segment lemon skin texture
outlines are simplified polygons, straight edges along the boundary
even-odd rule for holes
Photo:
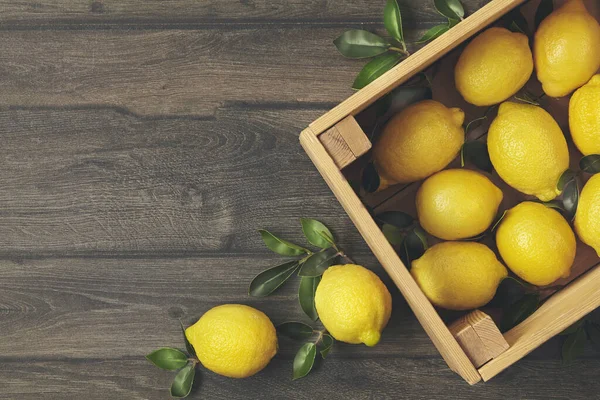
[[[449,241],[437,244],[428,249],[422,257],[412,262],[411,274],[428,299],[436,306],[451,310],[465,310],[474,309],[485,305],[493,298],[500,283],[508,274],[507,270],[488,247],[482,244],[474,242],[453,242]]]
[[[375,346],[380,340],[381,332],[387,324],[391,315],[392,301],[389,291],[377,275],[362,266],[352,264],[332,266],[325,271],[315,293],[315,306],[321,321],[329,333],[337,340],[352,344],[364,343],[368,346]]]
[[[517,93],[527,82],[533,73],[534,65],[528,37],[521,33],[515,33],[501,27],[492,27],[482,33],[469,43],[461,55],[455,68],[455,78],[456,88],[466,101],[477,106],[488,106],[500,103]]]
[[[523,280],[537,286],[549,285],[558,279],[568,277],[576,254],[576,238],[569,224],[559,212],[540,203],[532,202],[523,202],[508,211],[498,226],[496,234],[496,241],[499,252],[507,267]]]
[[[540,25],[535,35],[534,42],[534,59],[538,78],[542,84],[544,92],[550,97],[561,97],[569,94],[587,82],[600,69],[600,26],[597,21],[587,10],[582,0],[570,0],[548,16]]]
[[[431,100],[426,100],[408,107],[392,118],[387,124],[378,140],[374,146],[373,154],[375,167],[380,177],[379,191],[393,184],[414,182],[425,178],[445,168],[457,155],[464,141],[464,130],[462,126],[465,117],[463,111],[457,108],[448,108],[439,102]]]
[[[569,122],[571,134],[574,142],[577,147],[583,155],[600,154],[600,75],[595,75],[588,83],[576,91],[570,99],[569,108]]]
[[[248,306],[236,304],[228,304],[215,307],[205,313],[196,323],[185,330],[186,337],[194,349],[202,365],[215,373],[232,378],[245,378],[253,375],[262,370],[270,361],[277,351],[278,345],[275,327],[267,316],[260,311]]]
[[[506,183],[523,193],[534,196],[543,201],[550,201],[560,194],[557,185],[559,178],[569,166],[569,152],[566,140],[558,124],[550,114],[540,107],[531,105],[506,102],[501,104],[498,115],[491,124],[488,134],[488,149],[491,161],[498,174]]]
[[[600,258],[600,174],[596,174],[591,177],[584,187],[581,193],[575,218],[575,229],[580,239],[586,244],[594,248]]]
[[[453,240],[464,239],[476,236],[483,232],[490,226],[497,214],[499,206],[503,198],[503,192],[484,175],[475,171],[464,169],[449,169],[437,173],[425,180],[417,193],[416,201],[418,218],[421,225],[426,231],[432,235],[445,240]]]

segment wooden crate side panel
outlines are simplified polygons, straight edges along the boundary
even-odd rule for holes
[[[504,337],[511,347],[496,358],[479,369],[482,378],[487,381],[517,361],[554,336],[558,334],[600,306],[600,265],[596,267],[548,299],[535,313],[513,329],[505,333]]]
[[[416,283],[366,209],[364,205],[356,195],[313,131],[309,128],[301,133],[300,140],[303,147],[377,258],[400,290],[413,311],[438,350],[450,367],[470,384],[474,384],[482,379],[460,346]]]
[[[444,34],[412,55],[401,63],[315,121],[309,125],[313,132],[317,135],[322,133],[344,118],[349,115],[355,115],[384,95],[399,85],[405,82],[421,71],[428,67],[486,26],[524,2],[526,0],[494,0],[489,3]]]

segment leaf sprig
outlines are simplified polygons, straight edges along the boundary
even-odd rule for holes
[[[401,211],[387,211],[374,216],[375,221],[379,224],[384,235],[390,244],[398,249],[400,258],[407,268],[410,268],[412,261],[422,256],[428,247],[428,243],[426,234],[422,228],[417,224],[415,219],[410,215]]]
[[[382,75],[410,55],[404,35],[401,10],[396,0],[387,0],[384,10],[383,23],[390,38],[385,38],[365,30],[348,30],[334,40],[334,44],[343,56],[354,59],[374,58],[363,67],[353,83],[353,89],[361,89]],[[464,18],[465,12],[463,7],[459,0],[434,0],[435,9],[442,15],[448,19],[448,23],[431,28],[417,43],[424,43],[440,36],[458,23]]]
[[[331,335],[325,330],[318,330],[314,329],[309,325],[299,322],[287,322],[280,325],[276,328],[278,333],[294,340],[302,341],[306,341],[301,347],[296,354],[293,363],[293,381],[305,377],[312,369],[315,363],[317,350],[324,360],[330,352],[335,341]]]
[[[315,219],[301,218],[302,230],[309,244],[321,249],[317,251],[313,251],[280,238],[265,230],[258,230],[265,244],[270,249],[280,255],[299,258],[268,269],[257,275],[249,285],[249,294],[256,297],[264,297],[271,294],[284,284],[296,273],[301,279],[298,293],[300,306],[306,315],[314,321],[319,319],[314,304],[314,295],[323,273],[341,257],[350,263],[354,263],[335,242],[332,232],[321,222]]]

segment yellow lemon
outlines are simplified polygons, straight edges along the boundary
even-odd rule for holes
[[[249,306],[234,304],[228,304],[215,307],[205,313],[196,323],[185,330],[186,337],[194,349],[201,363],[208,369],[218,374],[233,378],[245,378],[255,374],[263,369],[277,352],[278,345],[275,327],[270,320],[264,313]]]
[[[596,20],[587,10],[582,0],[569,0],[566,4],[549,15],[540,25],[535,35],[534,44],[534,58],[538,77],[546,94],[553,97],[561,97],[567,95],[587,82],[600,69],[600,26]]]
[[[587,84],[576,91],[570,100],[569,109],[569,123],[572,137],[574,142],[580,151],[585,155],[596,154],[600,154],[600,75],[595,75]]]
[[[455,78],[456,88],[467,102],[479,106],[487,106],[497,104],[509,98],[519,91],[528,81],[534,69],[533,58],[527,36],[521,33],[514,33],[504,28],[492,27],[479,35],[469,43],[462,53],[455,68]]]
[[[579,201],[575,219],[575,228],[580,239],[589,246],[593,247],[600,257],[600,173],[591,177],[582,190]]]
[[[500,283],[508,274],[507,270],[498,260],[493,252],[485,245],[474,242],[443,242],[433,246],[427,250],[422,257],[412,262],[411,274],[427,297],[434,305],[451,310],[465,310],[477,308],[486,304],[493,298]]]
[[[457,155],[464,141],[464,130],[462,126],[464,119],[464,112],[457,108],[448,108],[438,102],[431,100],[426,100],[408,107],[391,119],[384,129],[373,150],[375,166],[380,177],[380,190],[393,184],[414,182],[425,178],[445,168]]]
[[[348,264],[333,266],[325,271],[315,293],[315,306],[321,321],[329,333],[337,340],[353,344],[363,343],[370,347],[379,343],[381,332],[388,322],[391,314],[392,301],[390,293],[378,276],[369,270],[359,265]]]
[[[496,232],[496,241],[499,252],[506,265],[518,276],[529,283],[540,286],[548,285],[562,277],[568,277],[575,257],[576,249],[576,238],[568,223],[559,212],[540,203],[530,202],[524,202],[507,211]]]
[[[563,172],[569,168],[569,153],[566,140],[559,126],[552,116],[543,109],[536,106],[506,102],[500,105],[498,115],[491,124],[488,134],[488,148],[491,161],[499,176],[508,184],[514,188],[526,194],[535,196],[544,201],[549,201],[555,198],[560,192],[557,188],[558,181]]]
[[[432,235],[447,240],[455,240],[473,237],[482,233],[490,226],[497,213],[500,204],[503,198],[502,191],[496,186],[484,175],[474,171],[463,169],[451,169],[436,173],[425,181],[417,193],[416,202],[419,221],[422,227]]]

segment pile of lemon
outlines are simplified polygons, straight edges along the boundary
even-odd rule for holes
[[[508,275],[507,267],[520,278],[534,285],[543,286],[569,275],[576,254],[576,237],[568,221],[557,211],[541,203],[551,201],[561,194],[557,184],[561,176],[569,167],[570,157],[566,139],[559,125],[549,113],[539,106],[506,101],[522,89],[535,71],[545,93],[551,97],[563,97],[575,92],[570,99],[569,120],[571,135],[576,146],[583,155],[600,154],[600,75],[596,75],[600,66],[600,26],[581,0],[570,0],[543,20],[535,34],[532,52],[527,35],[496,27],[486,30],[468,44],[461,55],[455,69],[455,86],[466,101],[477,106],[500,105],[488,133],[487,146],[491,162],[499,177],[508,185],[532,198],[508,210],[494,232],[501,263],[493,251],[484,244],[460,240],[472,238],[490,229],[503,199],[503,192],[484,174],[464,169],[444,169],[455,159],[465,141],[464,114],[460,109],[447,107],[436,101],[428,100],[412,105],[391,119],[374,148],[374,163],[380,177],[381,189],[393,184],[414,182],[425,179],[417,194],[416,203],[419,222],[428,233],[445,241],[428,249],[422,257],[412,262],[412,275],[433,304],[451,310],[466,310],[483,306],[492,299],[500,282]],[[574,225],[580,239],[600,253],[600,175],[595,175],[588,181],[581,194]]]

